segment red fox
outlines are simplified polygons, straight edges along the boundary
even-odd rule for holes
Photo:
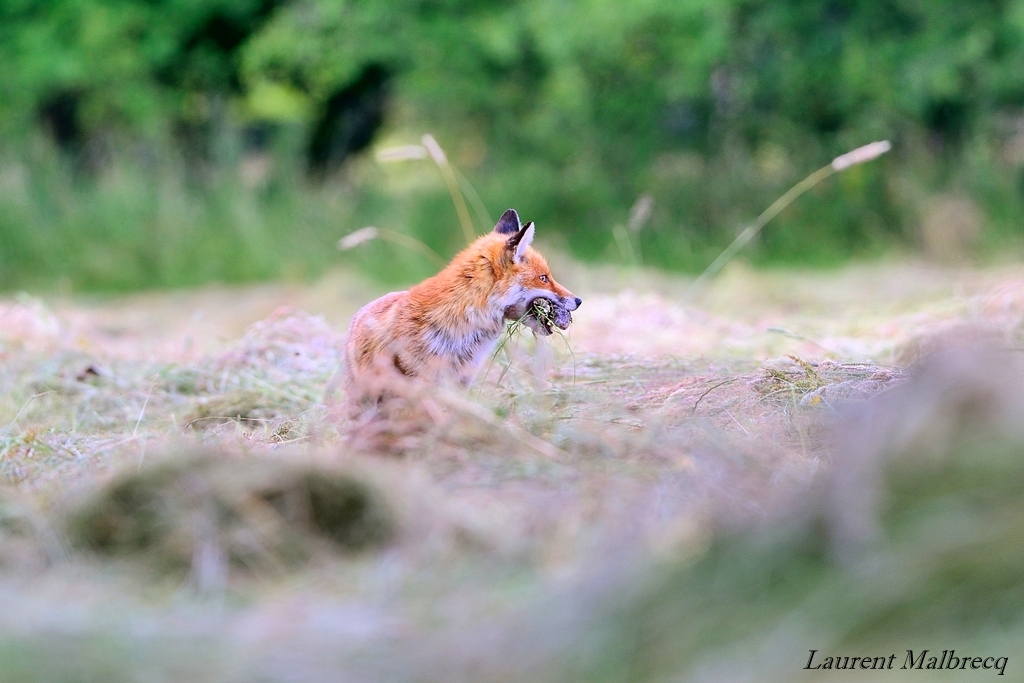
[[[492,232],[480,237],[456,256],[441,272],[406,291],[390,293],[362,307],[352,319],[346,343],[350,399],[377,401],[394,387],[415,379],[430,384],[452,379],[467,385],[483,361],[492,353],[508,320],[521,320],[542,337],[552,333],[552,324],[565,329],[571,320],[568,311],[575,311],[583,301],[555,281],[543,256],[531,247],[535,232],[533,221],[521,226],[517,212],[510,208],[503,214]],[[533,304],[541,298],[549,301],[555,316],[538,318]]]

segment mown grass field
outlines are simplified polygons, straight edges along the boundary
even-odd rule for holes
[[[393,425],[383,453],[367,448],[329,408],[347,319],[379,290],[339,272],[317,283],[143,294],[114,299],[38,299],[20,294],[0,303],[0,681],[488,681],[835,680],[827,672],[802,670],[809,650],[902,655],[907,648],[955,649],[1009,658],[1006,676],[1019,675],[1024,637],[1023,454],[1019,416],[1024,404],[1017,358],[1024,339],[1024,267],[954,268],[902,263],[851,266],[836,272],[756,272],[734,264],[691,302],[681,301],[687,282],[649,272],[585,267],[555,257],[553,272],[585,300],[567,337],[535,345],[529,333],[510,339],[468,394],[432,396],[430,417]],[[872,672],[877,680],[903,680],[908,671]],[[950,680],[950,673],[914,672],[920,680]]]

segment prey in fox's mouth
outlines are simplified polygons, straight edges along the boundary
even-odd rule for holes
[[[572,322],[571,312],[565,307],[545,297],[537,297],[528,304],[525,315],[521,321],[541,336],[550,336],[556,327],[562,330],[567,330]]]

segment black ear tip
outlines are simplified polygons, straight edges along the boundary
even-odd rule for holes
[[[519,231],[521,226],[519,217],[515,209],[509,208],[502,215],[495,227],[495,231],[501,234],[511,234]]]

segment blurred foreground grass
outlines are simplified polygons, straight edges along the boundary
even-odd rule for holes
[[[10,300],[0,309],[0,573],[0,681],[493,681],[832,680],[826,672],[801,670],[812,648],[822,656],[898,655],[888,679],[948,680],[941,673],[898,670],[907,649],[1010,658],[1006,675],[1017,676],[1024,606],[1020,551],[1024,385],[1018,358],[1024,331],[1024,274],[1016,267],[981,272],[897,265],[851,268],[836,274],[729,270],[692,306],[677,303],[686,283],[636,271],[593,270],[565,262],[555,269],[585,299],[565,347],[515,339],[469,396],[437,396],[441,417],[398,425],[388,453],[361,451],[325,404],[348,313],[371,295],[364,284],[342,274],[309,289],[292,286],[140,296],[107,302]]]

